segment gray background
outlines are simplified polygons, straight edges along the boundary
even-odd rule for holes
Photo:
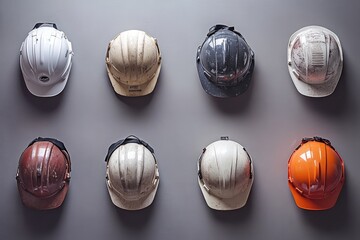
[[[358,178],[360,163],[358,157],[360,145],[360,114],[359,76],[360,2],[356,0],[341,1],[331,0],[250,0],[216,1],[212,0],[98,1],[0,0],[0,162],[0,239],[258,239],[357,239],[360,235],[360,182]],[[315,135],[330,139],[345,161],[346,171],[346,183],[335,207],[329,211],[314,212],[301,210],[296,207],[287,185],[287,163],[289,156],[302,138]],[[204,40],[209,28],[218,23],[233,25],[245,37],[255,53],[255,69],[250,89],[242,96],[231,99],[215,99],[204,92],[198,79],[195,62],[196,49]],[[54,211],[38,212],[23,207],[18,196],[15,177],[19,156],[31,140],[38,136],[58,138],[64,142],[71,155],[73,167],[70,190],[62,207]],[[202,148],[225,135],[245,146],[254,160],[255,180],[246,208],[231,212],[217,212],[208,208],[198,187],[196,162]],[[160,171],[160,185],[153,205],[143,211],[127,212],[112,205],[105,186],[105,157],[109,144],[134,133],[148,142],[155,149]],[[329,28],[339,36],[344,50],[344,71],[336,90],[331,96],[321,99],[306,98],[297,92],[289,76],[286,55],[288,39],[292,33],[302,27],[315,24]],[[32,96],[25,87],[19,66],[19,47],[36,22],[53,21],[68,35],[75,52],[73,66],[67,86],[61,95],[47,100]],[[108,42],[119,32],[131,29],[144,30],[158,39],[163,58],[162,71],[153,95],[140,98],[118,97],[113,91],[105,70],[105,54]]]

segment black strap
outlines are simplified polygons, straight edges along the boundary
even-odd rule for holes
[[[57,27],[55,23],[36,23],[33,29],[35,29],[45,26],[49,26],[54,28],[57,29]]]
[[[310,138],[303,138],[300,145],[294,150],[296,150],[300,148],[300,146],[301,146],[306,143],[312,141],[320,142],[324,143],[330,147],[335,150],[333,146],[332,146],[330,141],[327,139],[317,136]]]
[[[43,141],[47,141],[52,143],[57,146],[60,150],[63,150],[67,152],[68,154],[67,148],[66,150],[64,143],[56,139],[52,138],[47,138],[39,137],[35,139],[28,145],[28,147],[32,145],[36,142]]]
[[[209,37],[215,33],[220,30],[224,30],[223,29],[231,31],[235,33],[245,40],[243,37],[239,32],[235,31],[235,28],[232,26],[230,27],[226,25],[218,24],[210,28],[208,34],[207,33],[207,38]]]
[[[135,143],[140,144],[144,146],[153,154],[154,154],[154,151],[152,147],[144,141],[140,139],[134,135],[129,135],[127,138],[120,140],[110,145],[108,152],[105,159],[105,162],[108,162],[110,158],[110,157],[115,150],[122,145],[124,145],[128,143]]]

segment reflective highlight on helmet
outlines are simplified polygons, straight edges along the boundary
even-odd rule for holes
[[[254,54],[253,52],[240,33],[236,32],[233,27],[229,27],[224,25],[216,25],[210,29],[207,37],[202,45],[198,48],[197,57],[197,67],[200,80],[205,91],[211,95],[218,97],[230,97],[239,95],[246,91],[249,85],[254,66]]]
[[[56,25],[46,24],[41,23],[36,25],[32,31],[30,31],[27,37],[22,44],[20,51],[20,65],[26,86],[33,95],[40,97],[50,97],[55,96],[62,92],[67,82],[72,64],[72,58],[73,54],[71,42],[67,38],[64,32],[57,30]]]
[[[344,173],[344,164],[342,159],[332,146],[328,140],[317,137],[314,138],[304,139],[302,143],[294,152],[291,156],[288,163],[288,170],[289,186],[298,207],[311,210],[321,210],[330,208],[334,206],[338,196],[344,183],[345,176]]]
[[[252,161],[249,155],[243,147],[239,144],[226,138],[222,140],[214,142],[205,148],[198,162],[199,184],[205,199],[209,207],[218,210],[231,210],[243,207],[246,203],[253,181],[253,170]]]
[[[317,26],[311,26],[300,29],[290,37],[288,49],[288,63],[290,75],[298,91],[305,96],[318,97],[328,96],[334,91],[342,73],[343,61],[343,55],[340,42],[336,34],[325,28]]]

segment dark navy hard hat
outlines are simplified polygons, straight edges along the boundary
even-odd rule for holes
[[[204,42],[202,45],[198,47],[196,60],[198,73],[203,89],[209,94],[213,96],[222,98],[238,96],[245,92],[249,87],[254,66],[254,54],[250,47],[240,33],[234,31],[234,27],[230,27],[223,25],[215,25],[210,29]]]

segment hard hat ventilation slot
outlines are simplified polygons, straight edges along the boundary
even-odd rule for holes
[[[41,76],[40,78],[39,76],[39,80],[42,82],[44,82],[44,83],[49,81],[50,80],[48,76]]]

